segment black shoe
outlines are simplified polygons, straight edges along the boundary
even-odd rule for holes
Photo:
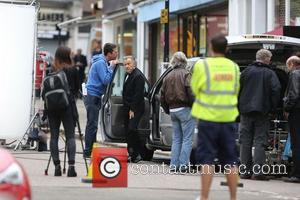
[[[241,174],[240,177],[242,179],[251,179],[252,175],[251,177],[251,174]]]
[[[252,178],[250,179],[254,180],[265,181],[269,181],[270,180],[267,176],[263,175],[252,175]]]
[[[56,165],[55,168],[54,176],[62,176],[61,166],[60,165]]]
[[[91,154],[89,154],[83,153],[83,158],[86,159],[90,159],[91,158]]]
[[[67,177],[77,177],[77,172],[76,174],[75,167],[73,166],[69,166],[67,174]]]
[[[132,163],[137,163],[141,161],[142,161],[142,157],[139,155],[134,158],[132,159],[131,160]]]
[[[300,183],[300,178],[296,177],[289,177],[291,178],[286,178],[285,177],[284,182],[295,183]]]

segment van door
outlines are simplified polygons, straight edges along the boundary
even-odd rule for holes
[[[107,86],[106,92],[102,98],[102,106],[100,112],[100,132],[103,142],[126,142],[126,138],[124,126],[124,118],[125,116],[122,97],[123,84],[124,84],[125,71],[123,66],[124,65],[120,64],[115,67],[113,74],[112,82]],[[150,86],[148,81],[144,76],[145,80],[145,92],[144,96],[145,104],[145,112],[139,124],[139,132],[143,138],[149,136],[150,130],[149,119],[150,113],[148,95]]]
[[[152,121],[151,128],[151,145],[159,149],[168,150],[170,150],[172,142],[172,124],[170,116],[165,113],[160,105],[160,92],[163,81],[167,74],[173,70],[173,69],[174,68],[170,67],[166,69],[166,70],[155,83],[152,88],[150,92],[150,101],[152,110],[151,117],[151,123]]]

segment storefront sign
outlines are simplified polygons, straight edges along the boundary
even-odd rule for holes
[[[160,19],[160,23],[163,24],[168,23],[168,9],[162,9],[161,12]]]

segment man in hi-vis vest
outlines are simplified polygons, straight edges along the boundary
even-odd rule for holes
[[[213,174],[217,173],[214,166],[214,161],[217,157],[224,168],[224,172],[227,178],[231,197],[231,200],[236,200],[236,192],[238,175],[237,164],[238,160],[235,140],[236,132],[236,126],[235,121],[238,115],[238,110],[237,106],[238,100],[240,72],[237,64],[225,57],[227,45],[227,40],[223,35],[219,35],[211,39],[211,51],[212,57],[203,60],[199,60],[194,66],[192,75],[191,84],[192,90],[195,95],[195,101],[192,108],[192,116],[199,119],[198,128],[198,139],[196,157],[197,155],[197,161],[201,164],[202,188],[201,200],[206,200],[208,197]]]

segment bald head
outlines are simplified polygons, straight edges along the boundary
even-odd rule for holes
[[[297,56],[292,56],[288,58],[286,62],[286,66],[287,66],[289,71],[292,71],[296,69],[300,69],[300,58]]]

